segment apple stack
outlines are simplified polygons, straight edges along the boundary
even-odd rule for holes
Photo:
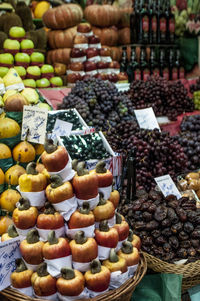
[[[112,61],[110,48],[105,46],[103,48],[101,45],[100,38],[93,34],[92,28],[89,23],[80,23],[77,27],[77,34],[74,38],[74,46],[71,51],[70,56],[70,65],[68,66],[67,75],[68,84],[72,86],[79,80],[89,77],[94,76],[100,78],[104,80],[109,80],[115,83],[120,82],[127,82],[128,78],[126,74],[120,72],[120,66],[118,62]]]
[[[19,228],[28,232],[25,239],[21,240],[20,247],[22,258],[16,261],[16,271],[11,274],[11,282],[13,287],[31,296],[33,294],[40,299],[57,300],[70,300],[93,297],[106,291],[118,287],[134,274],[139,261],[140,239],[129,231],[129,227],[123,216],[116,212],[120,197],[118,192],[112,188],[113,177],[110,171],[105,168],[105,163],[100,161],[97,165],[95,170],[89,171],[85,168],[84,162],[73,161],[74,176],[67,177],[72,170],[68,165],[70,163],[68,153],[64,147],[54,145],[52,141],[47,141],[43,155],[42,153],[43,170],[40,163],[40,172],[36,172],[38,166],[29,165],[28,173],[23,175],[19,179],[20,188],[33,192],[29,196],[30,201],[23,196],[13,214],[13,220],[19,232]],[[39,203],[37,209],[33,204],[37,187],[40,187],[40,195],[46,196],[47,201],[43,209]],[[12,229],[6,239],[12,238],[12,232],[17,232]],[[50,180],[50,185],[46,182]],[[43,192],[45,187],[45,194]]]

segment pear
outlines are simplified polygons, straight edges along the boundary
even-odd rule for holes
[[[28,102],[30,104],[37,104],[39,101],[39,96],[35,89],[29,88],[25,88],[21,93],[21,95],[25,97],[25,98]]]

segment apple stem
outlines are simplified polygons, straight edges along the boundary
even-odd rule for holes
[[[90,265],[91,271],[92,274],[96,274],[101,272],[101,264],[99,260],[98,259],[94,259],[91,263]]]
[[[107,201],[104,199],[104,195],[100,192],[99,194],[100,196],[100,200],[98,204],[98,206],[105,205]]]
[[[14,225],[9,225],[8,230],[8,236],[14,238],[18,236],[18,234]]]
[[[22,258],[18,258],[15,260],[16,268],[15,272],[19,273],[24,271],[28,269],[27,268]]]
[[[127,241],[132,242],[133,240],[133,232],[130,228],[129,230],[129,234],[127,240]]]
[[[85,170],[85,162],[81,162],[77,164],[77,172],[78,176],[83,176],[89,174],[89,172],[86,168]]]
[[[62,268],[61,271],[62,277],[66,280],[70,280],[75,278],[75,273],[73,269],[69,268]]]
[[[116,213],[116,224],[121,224],[122,222],[122,217],[117,211]]]
[[[27,165],[26,169],[26,173],[29,174],[33,175],[37,175],[38,173],[36,169],[36,162],[31,162]]]
[[[46,139],[44,144],[44,148],[47,153],[50,154],[56,151],[57,149],[57,145],[55,145],[52,139]]]
[[[57,175],[54,175],[50,176],[51,187],[54,189],[62,185],[63,185],[63,181],[61,177],[62,176]]]
[[[48,271],[47,270],[47,264],[44,262],[40,264],[37,269],[37,273],[39,277],[44,277],[49,275]]]
[[[88,215],[90,211],[90,206],[89,202],[83,202],[82,207],[79,208],[79,212],[82,214],[87,214]]]
[[[30,207],[30,203],[28,199],[24,197],[21,197],[19,200],[19,204],[18,209],[19,211],[28,210]]]
[[[43,213],[47,215],[52,214],[54,214],[56,212],[54,208],[51,204],[52,203],[46,202],[45,203],[45,207],[44,205],[45,208]]]
[[[75,160],[72,160],[72,169],[76,171],[77,171],[78,160],[77,159],[73,159]]]
[[[132,243],[128,241],[125,241],[121,244],[123,245],[121,249],[123,253],[128,254],[134,253],[133,252],[133,247]]]
[[[87,242],[87,237],[86,237],[84,232],[80,230],[81,231],[77,231],[77,233],[75,235],[75,240],[76,244],[83,244]]]
[[[50,231],[48,235],[48,238],[47,239],[50,245],[58,244],[59,241],[55,234],[55,231]]]
[[[99,161],[96,166],[95,171],[96,169],[96,173],[106,173],[107,171],[107,169],[105,167],[106,165],[104,161]]]
[[[26,237],[27,243],[29,244],[33,244],[39,242],[39,234],[37,230],[35,229],[33,229],[29,231]]]
[[[119,258],[116,253],[114,248],[113,247],[110,251],[109,261],[115,263],[113,262],[118,262],[119,260]]]
[[[107,220],[104,220],[100,222],[99,226],[99,230],[103,232],[108,232],[110,228],[109,229],[108,222]]]

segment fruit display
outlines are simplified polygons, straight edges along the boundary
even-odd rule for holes
[[[193,93],[196,91],[200,91],[200,78],[197,79],[195,84],[190,85],[190,92]]]
[[[101,27],[107,27],[115,25],[117,25],[120,20],[121,16],[121,12],[118,8],[111,5],[101,5],[93,4],[95,5],[91,5],[87,6],[84,12],[84,15],[87,21],[93,25]]]
[[[50,8],[50,3],[46,1],[42,1],[36,2],[38,1],[32,1],[31,6],[31,10],[33,17],[37,19],[41,19],[46,11]]]
[[[200,198],[200,183],[199,172],[197,171],[193,171],[195,172],[191,172],[185,175],[182,175],[178,176],[177,181],[178,181],[178,185],[181,191],[192,190],[194,190],[195,191],[198,198]]]
[[[193,94],[193,99],[195,107],[195,109],[200,110],[200,91],[195,91]]]

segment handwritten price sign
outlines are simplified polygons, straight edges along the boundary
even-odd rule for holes
[[[18,237],[17,238],[11,239],[11,240],[0,243],[0,291],[4,289],[10,285],[10,277],[11,273],[15,270],[15,261],[16,259],[21,257],[20,250],[19,252],[19,247],[20,241]]]
[[[141,129],[147,129],[152,130],[156,128],[160,130],[160,128],[157,121],[156,117],[152,108],[145,108],[147,109],[135,110],[134,111],[135,115],[139,125]]]
[[[21,140],[25,140],[27,136],[27,140],[31,142],[40,144],[44,144],[45,140],[46,132],[47,119],[48,115],[48,111],[45,109],[41,109],[35,106],[24,106],[23,112],[22,131],[21,136]]]
[[[59,119],[56,119],[55,126],[54,124],[53,134],[59,137],[60,136],[69,136],[71,132],[73,124]]]
[[[158,177],[154,179],[159,187],[161,191],[165,197],[172,194],[173,195],[175,195],[178,199],[181,198],[181,195],[175,184],[170,176],[171,175],[163,175],[165,176]]]

